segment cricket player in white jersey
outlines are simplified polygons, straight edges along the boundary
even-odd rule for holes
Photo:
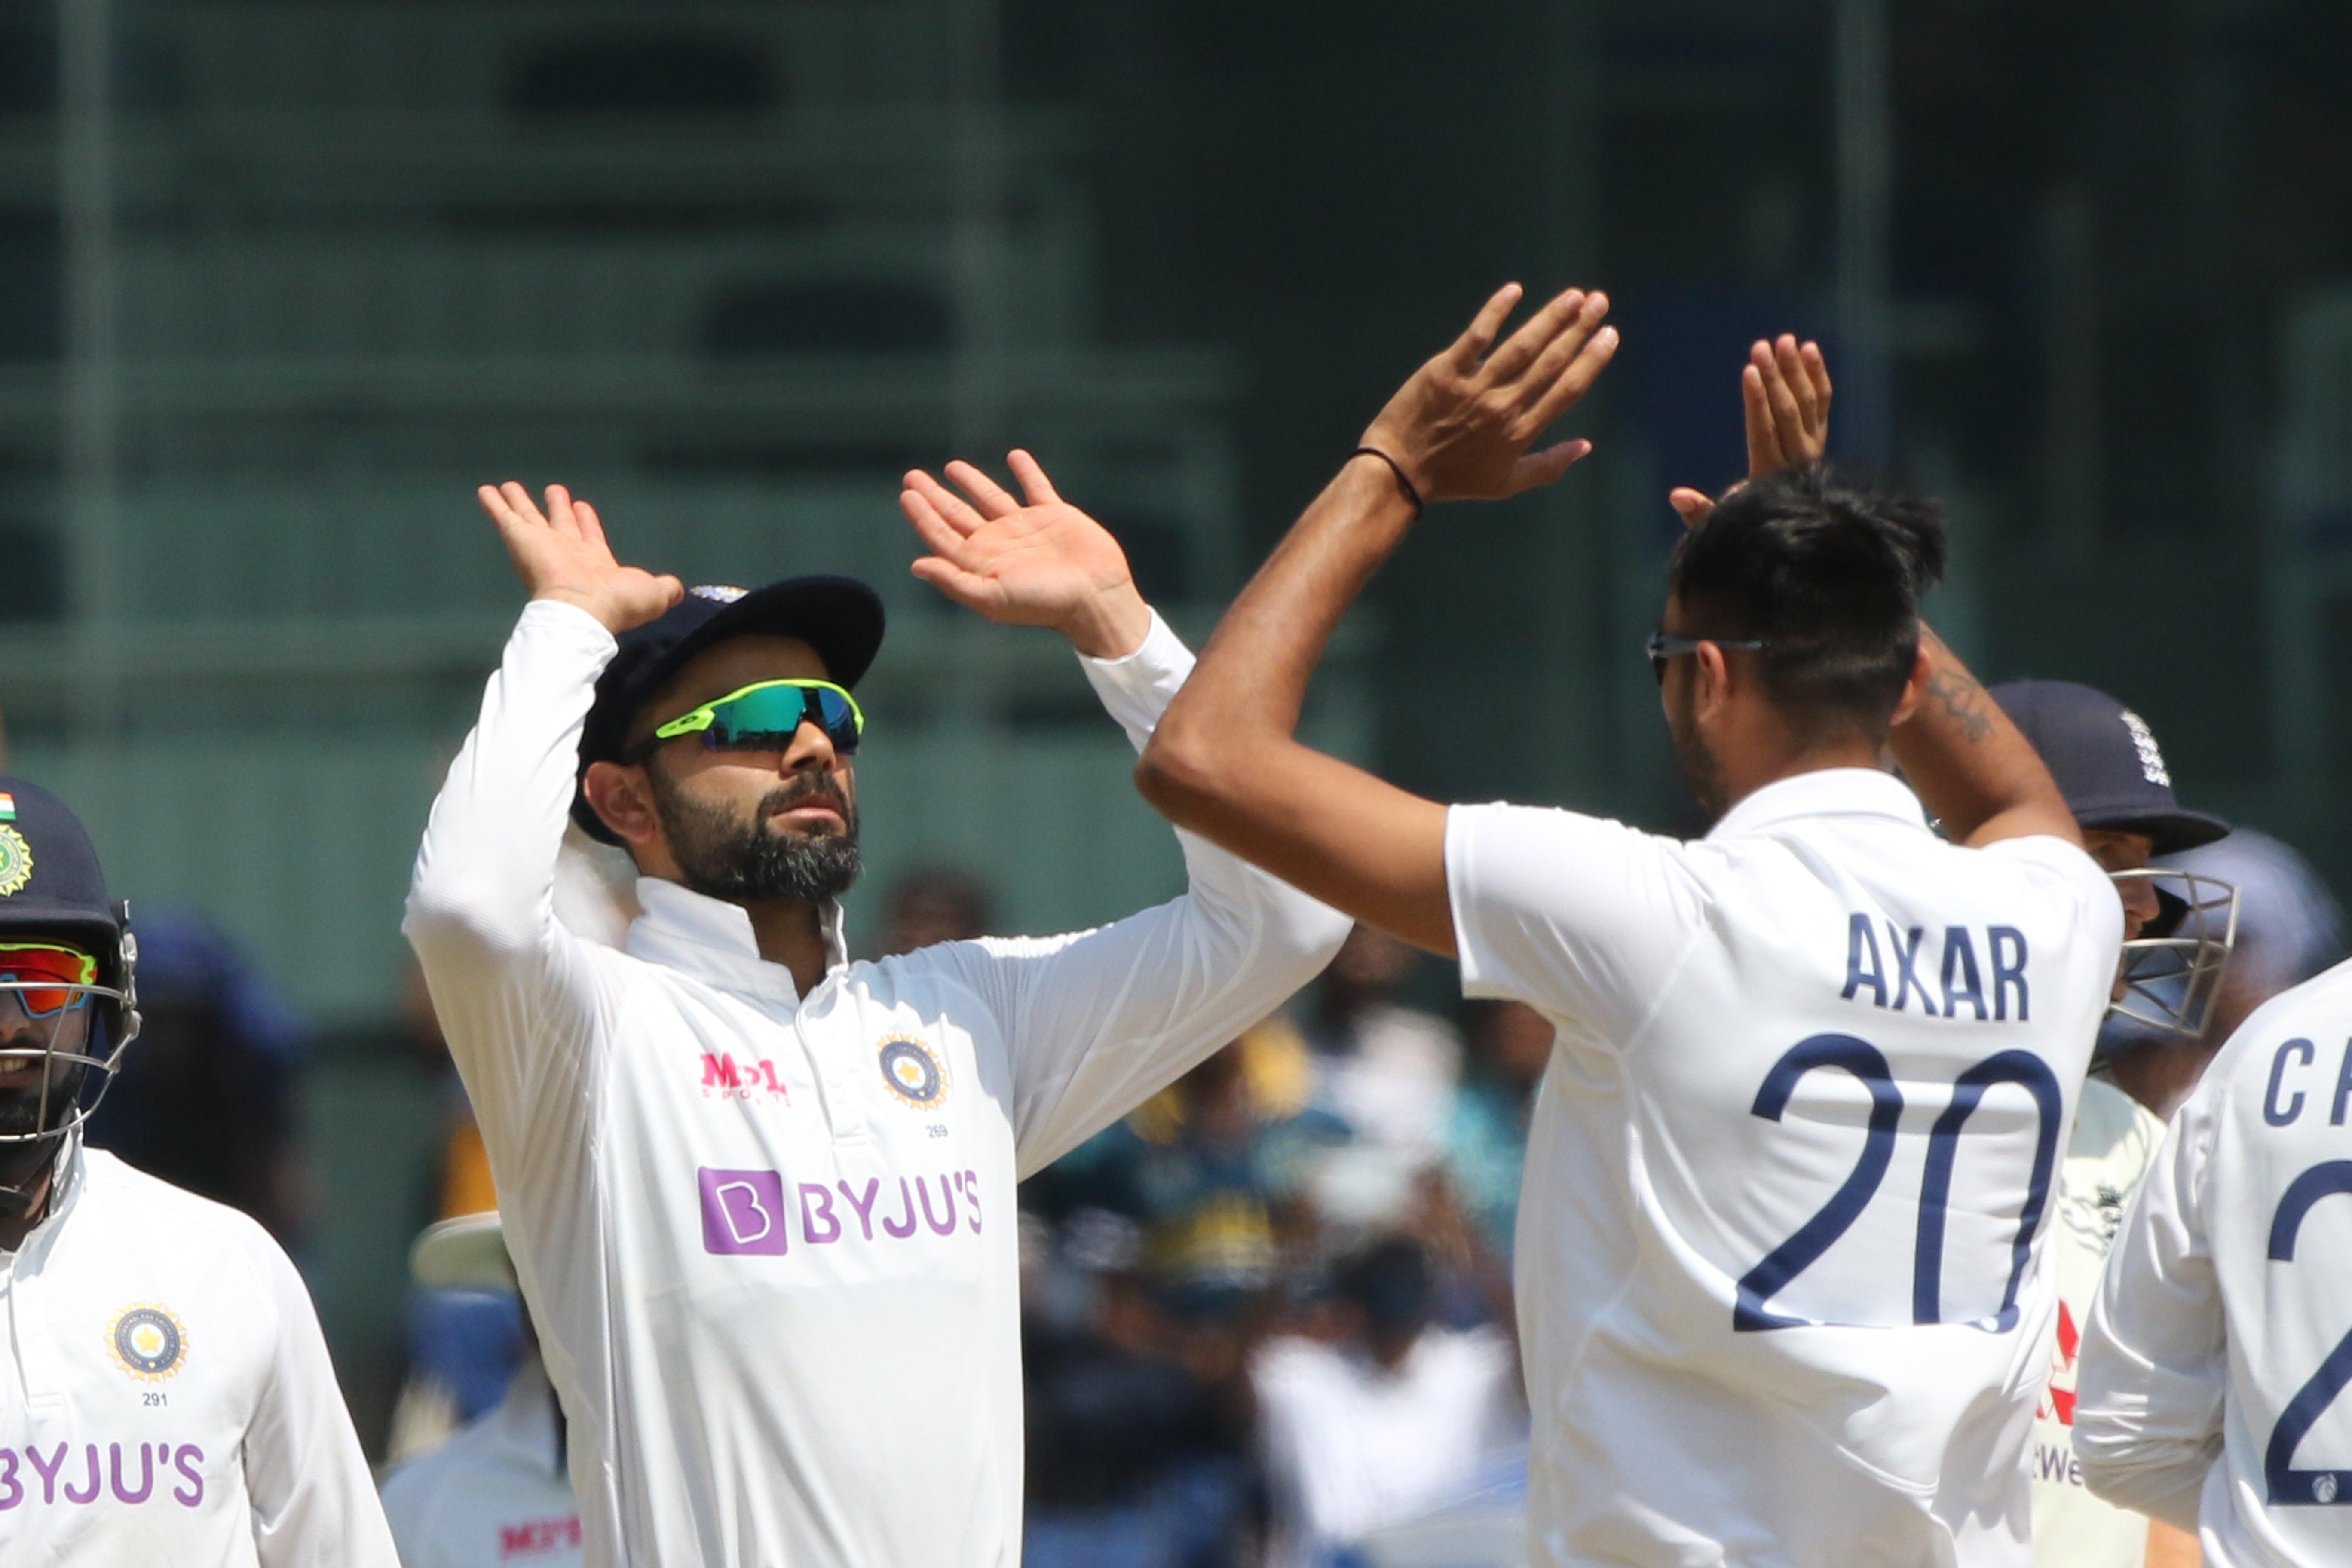
[[[1989,693],[2042,755],[2084,834],[2086,849],[2116,884],[2125,916],[2125,963],[2113,1009],[2146,1026],[2196,1039],[2205,1031],[2234,933],[2236,889],[2211,879],[2151,866],[2151,858],[2216,841],[2229,833],[2227,822],[2180,805],[2152,730],[2140,717],[2104,692],[2073,682],[2035,680],[1996,685]],[[2122,1217],[2160,1148],[2166,1123],[2112,1083],[2095,1076],[2086,1080],[2059,1168],[2050,1243],[2059,1302],[2048,1385],[2039,1403],[2029,1463],[2033,1487],[2035,1562],[2042,1568],[2169,1568],[2195,1563],[2195,1540],[2161,1521],[2104,1501],[2086,1491],[2073,1440],[2083,1331]]]
[[[1292,736],[1307,679],[1332,627],[1430,500],[1505,496],[1557,479],[1588,444],[1528,450],[1614,352],[1603,297],[1570,290],[1501,339],[1515,286],[1407,383],[1228,615],[1146,752],[1138,780],[1162,812],[1358,917],[1459,962],[1469,994],[1526,1000],[1554,1022],[1559,1043],[1536,1106],[1517,1245],[1519,1313],[1534,1429],[1528,1499],[1531,1559],[1544,1564],[2024,1565],[2031,1512],[2022,1455],[2045,1365],[2053,1294],[2041,1246],[2056,1164],[2118,958],[2121,909],[2038,758],[1918,618],[1918,598],[1942,565],[1943,536],[1927,507],[1842,488],[1811,468],[1756,479],[1700,517],[1676,549],[1652,657],[1676,753],[1714,830],[1688,844],[1565,810],[1439,806],[1299,745]],[[1794,348],[1747,376],[1751,431],[1816,426],[1827,383]],[[1899,759],[1909,785],[1880,769],[1882,749]]]
[[[36,784],[0,777],[0,1563],[79,1568],[398,1568],[393,1543],[304,1284],[278,1244],[249,1216],[146,1175],[82,1142],[81,1131],[136,1033],[135,948],[125,906],[110,899],[90,842],[71,812]]]
[[[2352,1561],[2352,1409],[2341,1396],[2352,1376],[2352,963],[2343,963],[2283,994],[2253,1013],[2226,1044],[2175,1119],[2117,1237],[2090,1318],[2080,1360],[2074,1441],[2092,1493],[2198,1532],[2210,1568],[2333,1568]]]
[[[531,595],[433,813],[416,866],[406,926],[481,1127],[520,1281],[566,1416],[587,1563],[940,1568],[1017,1563],[1023,1482],[1014,1184],[1129,1110],[1277,1005],[1329,961],[1349,922],[1202,841],[1185,839],[1190,892],[1157,909],[1074,936],[948,942],[873,963],[848,960],[836,899],[856,875],[856,686],[882,640],[882,607],[869,588],[841,578],[799,578],[756,591],[695,589],[616,563],[593,511],[553,489],[544,514],[516,485],[481,494]],[[1139,748],[1192,662],[1140,597],[1108,532],[1053,497],[1034,462],[1015,453],[1026,509],[971,468],[951,470],[971,501],[918,474],[902,500],[936,553],[918,569],[997,620],[1061,629],[1105,704]],[[554,893],[567,818],[629,849],[642,910],[619,949],[577,935],[556,917]]]

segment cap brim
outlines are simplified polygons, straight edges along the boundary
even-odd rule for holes
[[[496,1211],[459,1216],[435,1224],[420,1235],[411,1250],[411,1273],[416,1283],[426,1288],[518,1293],[518,1284],[504,1240],[500,1216]]]
[[[2143,834],[2151,839],[2153,855],[2169,855],[2210,844],[2229,835],[2232,829],[2227,821],[2210,815],[2180,809],[2172,813],[2153,815],[2127,813],[2106,815],[2092,812],[2076,814],[2079,824],[2085,828]]]

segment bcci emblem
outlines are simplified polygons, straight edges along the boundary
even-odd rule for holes
[[[30,847],[19,831],[12,826],[0,822],[0,896],[11,896],[19,892],[29,883],[34,868],[34,860]]]
[[[175,1373],[183,1363],[187,1342],[186,1332],[176,1318],[163,1307],[150,1304],[127,1308],[117,1319],[107,1334],[109,1346],[119,1365],[132,1377],[144,1382],[163,1382]]]
[[[909,1037],[897,1036],[882,1041],[877,1058],[885,1083],[895,1095],[908,1105],[922,1109],[937,1108],[945,1099],[948,1084],[944,1068],[927,1044]]]

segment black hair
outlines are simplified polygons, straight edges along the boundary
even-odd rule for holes
[[[1433,1283],[1429,1258],[1421,1243],[1406,1236],[1391,1235],[1378,1239],[1343,1259],[1335,1269],[1335,1294],[1361,1307],[1375,1332],[1401,1333],[1417,1331],[1429,1315]]]
[[[1769,476],[1734,490],[1679,542],[1669,564],[1669,592],[1682,603],[1689,635],[1718,639],[1759,639],[1768,645],[1755,655],[1765,695],[1811,740],[1837,731],[1858,731],[1875,742],[1883,740],[1916,659],[1921,597],[1944,574],[1948,540],[1933,500],[1868,489],[1817,465]]]

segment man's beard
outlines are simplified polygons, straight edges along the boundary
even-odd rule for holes
[[[89,1068],[81,1062],[48,1073],[47,1111],[44,1117],[39,1083],[0,1090],[0,1184],[11,1195],[0,1203],[0,1215],[23,1210],[32,1189],[37,1186],[64,1146],[67,1124],[72,1121],[79,1107],[81,1085]]]
[[[1669,711],[1668,723],[1674,751],[1686,783],[1706,821],[1711,825],[1721,816],[1728,803],[1720,763],[1696,724]]]
[[[748,822],[732,818],[720,809],[688,799],[656,764],[646,769],[655,807],[685,886],[706,896],[734,903],[778,901],[814,902],[837,897],[854,884],[862,869],[856,814],[826,775],[805,775],[766,795]],[[841,810],[845,826],[839,834],[805,835],[769,829],[768,820],[783,811],[814,800]]]

